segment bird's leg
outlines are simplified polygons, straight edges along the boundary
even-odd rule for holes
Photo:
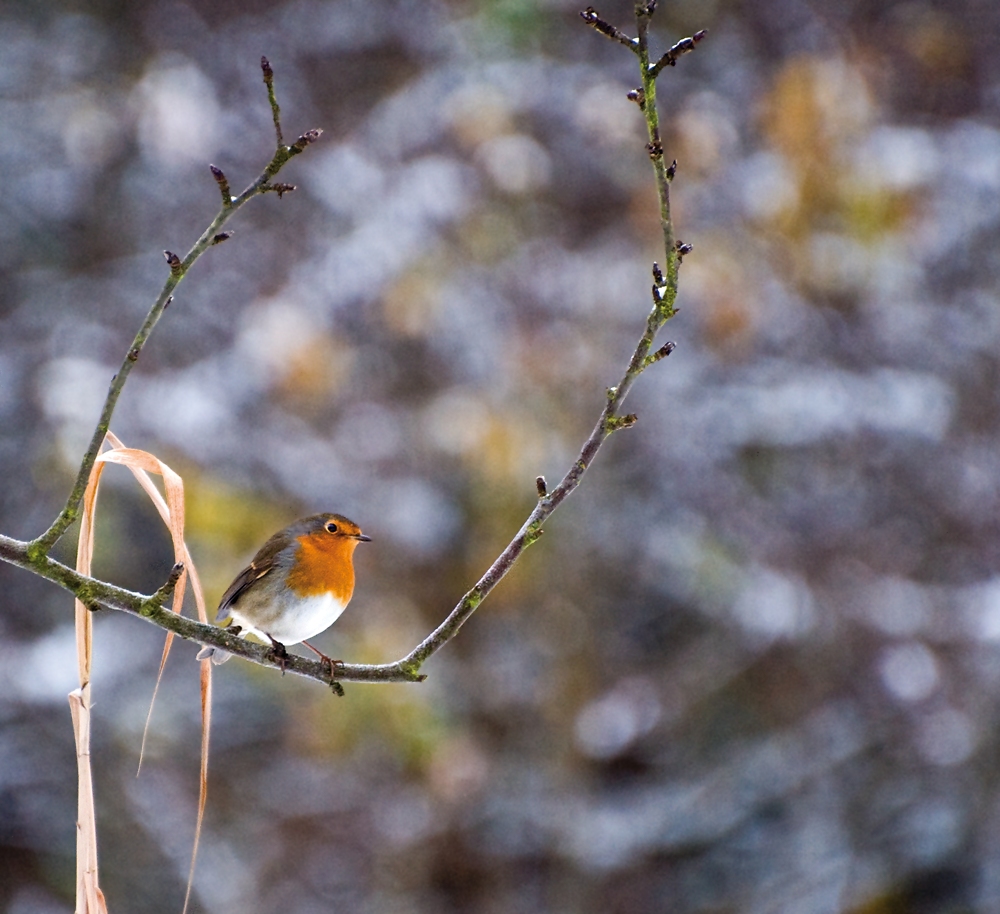
[[[272,653],[275,659],[278,663],[284,676],[289,656],[286,646],[269,635],[268,635],[272,645]]]
[[[343,666],[343,661],[332,659],[317,649],[307,641],[303,640],[302,643],[320,657],[321,663],[328,667],[330,679],[333,680],[334,676],[334,669],[337,664]]]

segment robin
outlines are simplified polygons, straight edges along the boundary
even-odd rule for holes
[[[237,624],[243,636],[253,635],[270,642],[279,661],[288,657],[285,644],[303,643],[333,667],[331,660],[305,640],[325,630],[337,620],[352,598],[355,580],[352,556],[358,543],[371,541],[354,522],[339,514],[323,513],[300,519],[272,536],[226,590],[220,602],[215,623]],[[230,658],[230,653],[211,647],[204,647],[197,659],[211,657],[214,663],[221,663]]]

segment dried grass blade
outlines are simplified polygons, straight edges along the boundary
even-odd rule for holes
[[[183,603],[187,581],[191,568],[191,558],[183,538],[184,530],[184,500],[182,479],[169,467],[149,452],[127,447],[109,431],[107,440],[113,449],[100,455],[98,460],[123,465],[131,471],[157,510],[170,533],[174,551],[174,561],[184,563],[184,569],[177,583],[171,606],[174,613],[179,613]],[[169,631],[166,636],[159,667],[141,741],[137,777],[141,771],[152,715],[166,663],[175,636]],[[150,478],[149,473],[155,473],[164,479],[165,499]],[[195,591],[197,600],[200,586]]]
[[[184,539],[185,514],[183,481],[170,467],[148,452],[128,448],[109,431],[107,440],[112,449],[97,458],[104,463],[112,462],[128,467],[154,505],[170,532],[174,550],[175,562],[183,563],[184,571],[178,581],[171,607],[176,614],[182,610],[186,581],[190,579],[200,621],[207,622],[207,611],[200,579]],[[198,850],[207,802],[210,725],[211,721],[212,665],[208,659],[201,663],[201,694],[202,736],[198,810],[193,848],[183,911],[187,911],[192,889]],[[173,638],[173,633],[168,633],[165,642],[152,698],[144,729],[139,765],[140,770],[154,705]],[[160,493],[150,478],[149,473],[161,475],[164,485],[164,495]]]
[[[78,765],[77,877],[76,914],[107,914],[106,901],[98,883],[98,870],[96,840],[96,819],[90,758],[90,714],[89,685],[69,693],[69,700],[76,741]]]
[[[202,737],[198,811],[188,880],[182,914],[187,912],[192,891],[196,862],[207,802],[209,745],[211,721],[212,689],[212,664],[209,657],[201,661],[201,691]]]
[[[78,769],[77,867],[76,914],[107,914],[106,901],[99,887],[95,805],[94,800],[92,770],[90,760],[90,686],[92,659],[92,618],[90,610],[81,601],[75,600],[75,622],[78,670],[80,686],[68,695],[76,745]],[[76,569],[85,574],[90,575],[93,553],[93,525],[99,481],[103,467],[94,464],[84,495],[81,516],[81,531],[78,544]]]

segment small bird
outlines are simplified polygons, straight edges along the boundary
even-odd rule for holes
[[[221,598],[216,624],[229,620],[239,626],[243,635],[252,634],[270,642],[282,663],[287,656],[285,644],[303,643],[333,667],[333,662],[305,640],[325,630],[337,620],[351,599],[355,581],[353,554],[358,543],[371,541],[354,522],[339,514],[323,513],[300,519],[272,536],[255,555],[249,566],[240,572]],[[222,663],[232,655],[220,649],[204,647],[197,659],[211,657],[214,663]]]

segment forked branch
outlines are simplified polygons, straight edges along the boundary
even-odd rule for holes
[[[580,15],[600,33],[627,46],[639,59],[641,87],[628,94],[644,114],[648,137],[646,148],[651,160],[659,202],[665,268],[652,264],[651,306],[645,326],[619,383],[606,391],[605,404],[592,431],[575,460],[556,487],[550,490],[543,476],[535,480],[536,503],[514,538],[438,627],[404,657],[392,664],[338,664],[335,671],[337,680],[365,682],[396,682],[421,680],[420,667],[456,633],[530,545],[542,536],[544,523],[580,483],[604,441],[615,432],[635,425],[637,416],[620,412],[623,402],[641,373],[673,352],[676,344],[668,342],[653,351],[656,335],[676,312],[679,262],[692,246],[676,241],[670,209],[670,185],[676,174],[676,162],[666,165],[656,106],[656,78],[663,69],[694,48],[705,35],[704,30],[676,44],[654,64],[649,63],[648,29],[656,0],[641,0],[636,5],[637,38],[631,38],[604,20],[590,7]],[[302,675],[339,688],[326,664],[295,655],[277,660],[272,647],[247,641],[230,631],[189,619],[162,608],[181,572],[177,565],[156,594],[145,596],[83,575],[52,559],[48,552],[77,516],[87,481],[107,431],[113,409],[127,377],[153,327],[169,303],[175,286],[208,247],[230,236],[219,229],[248,199],[270,190],[282,194],[294,186],[270,182],[286,161],[316,140],[320,131],[308,131],[288,147],[283,144],[278,105],[273,90],[273,73],[266,58],[261,60],[278,143],[274,157],[257,180],[237,197],[230,197],[228,183],[220,168],[211,167],[222,196],[222,209],[183,260],[167,255],[171,272],[110,387],[100,419],[66,506],[48,531],[32,542],[22,542],[0,535],[0,559],[29,569],[69,590],[90,608],[105,607],[132,613],[184,638],[236,654],[249,661]]]

